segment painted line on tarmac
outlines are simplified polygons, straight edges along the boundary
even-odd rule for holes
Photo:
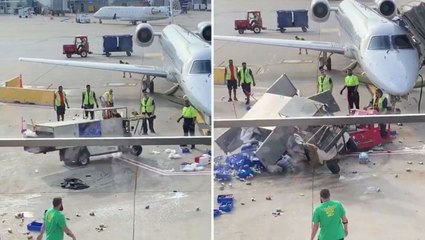
[[[207,176],[211,174],[211,173],[206,171],[192,172],[172,172],[154,167],[143,163],[138,162],[134,160],[122,156],[118,158],[118,159],[122,160],[130,164],[144,169],[161,175],[166,176]]]
[[[334,33],[339,32],[339,29],[337,28],[324,28],[319,31],[322,33]]]
[[[285,59],[281,62],[283,63],[292,64],[309,63],[313,63],[313,60],[308,60],[292,59],[294,60],[289,59]]]

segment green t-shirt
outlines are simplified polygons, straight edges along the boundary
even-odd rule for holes
[[[64,215],[59,211],[53,208],[51,208],[45,213],[44,218],[44,222],[46,234],[46,240],[62,240],[64,239],[64,235],[63,228],[64,227],[66,226],[65,219]]]
[[[322,240],[338,240],[344,238],[345,235],[342,222],[341,217],[345,215],[345,209],[339,201],[334,201],[330,200],[321,204],[315,208],[312,221],[320,224],[320,228],[319,239]]]

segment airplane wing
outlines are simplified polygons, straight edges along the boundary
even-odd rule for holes
[[[33,58],[19,58],[19,61],[41,63],[45,64],[66,66],[86,68],[94,69],[115,71],[136,73],[143,74],[165,78],[167,77],[168,73],[162,69],[152,66],[135,65],[127,64],[100,63],[96,62],[68,61],[70,60],[56,60]]]
[[[218,40],[236,42],[248,43],[274,46],[294,48],[300,48],[312,50],[331,52],[332,53],[344,54],[345,50],[344,45],[337,43],[332,42],[310,41],[293,40],[283,39],[258,38],[239,37],[227,36],[214,36],[214,40]]]

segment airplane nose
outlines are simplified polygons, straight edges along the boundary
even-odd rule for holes
[[[211,77],[204,75],[190,75],[186,80],[188,86],[190,86],[187,93],[186,93],[189,97],[192,103],[197,109],[201,111],[209,117],[211,117]],[[206,122],[210,119],[205,119]]]

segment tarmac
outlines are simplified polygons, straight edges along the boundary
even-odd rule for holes
[[[208,164],[203,171],[186,173],[181,170],[184,163],[192,163],[194,158],[206,152],[211,146],[199,146],[189,154],[182,154],[182,159],[170,160],[164,150],[171,149],[179,150],[179,146],[144,146],[142,154],[138,157],[116,154],[92,158],[90,164],[85,167],[75,166],[66,166],[60,161],[58,151],[45,154],[33,154],[25,152],[22,148],[2,148],[0,155],[1,168],[0,175],[0,195],[2,202],[0,209],[0,236],[2,240],[26,239],[26,225],[35,219],[40,221],[45,209],[50,208],[54,197],[58,196],[63,197],[64,211],[68,226],[79,239],[211,239],[211,201],[210,168]],[[156,41],[148,48],[141,48],[134,44],[132,56],[128,57],[123,53],[114,53],[108,58],[102,54],[102,36],[109,34],[134,34],[135,26],[125,22],[105,21],[101,24],[93,22],[89,24],[77,24],[74,16],[61,17],[35,16],[28,19],[21,19],[12,15],[0,15],[0,36],[2,49],[6,49],[0,58],[0,83],[22,74],[24,87],[31,87],[45,89],[56,89],[61,84],[67,93],[71,108],[65,114],[65,120],[81,117],[81,94],[86,84],[90,84],[98,97],[110,88],[114,89],[115,106],[128,106],[128,112],[139,111],[141,76],[133,73],[133,78],[123,78],[121,72],[94,70],[18,62],[18,57],[26,57],[56,59],[67,59],[62,53],[62,45],[73,43],[75,35],[88,35],[90,47],[93,54],[84,59],[74,55],[70,60],[92,61],[118,63],[121,59],[133,64],[162,66],[162,56],[160,44]],[[21,119],[25,120],[24,124],[57,121],[53,107],[29,105],[0,103],[1,137],[21,137]],[[182,126],[176,122],[181,112],[181,106],[165,99],[159,94],[174,86],[164,79],[155,79],[155,99],[157,108],[155,126],[156,136],[182,136]],[[209,19],[210,12],[189,12],[187,15],[176,17],[174,21],[196,31],[197,22]],[[60,183],[67,177],[79,178],[90,187],[83,190],[62,189]],[[168,24],[167,20],[151,22],[155,31],[159,31]],[[25,216],[23,223],[13,216],[21,211]],[[102,224],[106,226],[103,231],[98,232],[96,228]],[[39,234],[32,232],[34,239]],[[9,227],[13,233],[8,233]],[[89,216],[92,211],[95,215]]]
[[[425,169],[420,163],[424,158],[424,123],[391,125],[398,135],[392,143],[384,145],[384,148],[369,154],[371,162],[366,165],[359,165],[357,154],[346,156],[339,156],[341,169],[340,176],[333,176],[325,166],[314,171],[310,169],[297,175],[273,175],[266,173],[259,174],[250,180],[252,185],[233,179],[230,187],[227,182],[224,190],[220,190],[221,183],[216,180],[214,186],[214,201],[217,208],[216,197],[220,194],[233,194],[235,198],[235,207],[231,213],[222,215],[214,220],[214,234],[216,240],[233,239],[310,239],[312,210],[320,202],[319,193],[322,188],[330,188],[331,198],[342,202],[346,209],[349,222],[349,239],[424,239],[422,223],[425,219],[424,208],[422,203],[425,198],[421,182]],[[269,86],[284,73],[288,76],[304,97],[315,95],[318,70],[318,52],[309,50],[306,56],[304,49],[299,56],[298,49],[219,41],[215,41],[214,55],[216,67],[225,67],[231,58],[238,67],[244,61],[252,70],[258,86],[252,88],[253,96],[252,105],[261,97]],[[277,38],[294,39],[296,35],[301,36],[308,40],[332,41],[339,42],[339,32],[335,17],[332,12],[329,21],[319,24],[309,19],[309,30],[304,34],[300,28],[288,28],[284,34],[276,30],[276,10],[310,9],[311,1],[273,1],[269,0],[260,2],[232,1],[217,0],[214,7],[215,35],[267,38]],[[216,119],[241,118],[247,111],[243,94],[239,88],[237,95],[239,102],[227,102],[228,94],[226,85],[214,85],[214,110]],[[333,78],[334,87],[333,95],[342,110],[335,115],[348,115],[346,94],[340,95],[345,74],[342,70],[352,62],[340,55],[332,55],[332,71],[326,73]],[[246,19],[246,10],[261,10],[264,26],[268,28],[260,33],[246,32],[241,36],[234,28],[234,19]],[[396,105],[404,113],[417,113],[420,96],[420,89],[414,89],[407,99]],[[366,86],[359,86],[360,97],[360,107],[368,106],[371,96]],[[214,148],[215,156],[225,154],[215,143]],[[226,129],[214,129],[215,139]],[[276,217],[271,214],[282,208],[283,213]],[[330,1],[331,6],[336,6],[340,1]],[[373,1],[361,1],[371,5]],[[409,1],[397,1],[399,5]],[[421,112],[424,112],[422,99]],[[413,161],[412,166],[406,161]],[[413,172],[406,172],[409,167]],[[269,195],[273,200],[266,200]]]

